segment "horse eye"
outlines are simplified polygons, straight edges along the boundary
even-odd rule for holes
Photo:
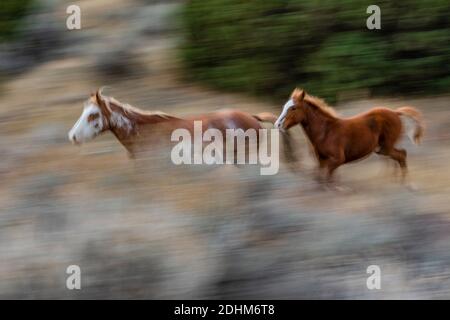
[[[100,113],[97,113],[89,115],[88,120],[88,122],[90,122],[98,118],[99,118],[100,115],[98,114]]]

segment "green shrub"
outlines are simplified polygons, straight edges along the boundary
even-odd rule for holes
[[[11,39],[17,32],[23,17],[27,14],[34,0],[0,0],[0,42]]]
[[[370,30],[366,29],[367,8],[373,1],[357,0],[313,0],[309,1],[291,0],[190,0],[183,8],[181,16],[183,29],[183,41],[180,51],[188,77],[222,89],[247,92],[252,94],[279,97],[285,96],[297,85],[305,88],[314,94],[334,100],[338,92],[370,89],[374,94],[431,93],[448,91],[450,80],[449,72],[450,58],[450,29],[449,24],[450,12],[447,0],[422,1],[418,0],[391,1],[381,0],[376,3],[381,9],[381,30]]]

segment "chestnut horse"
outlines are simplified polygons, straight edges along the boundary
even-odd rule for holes
[[[310,96],[302,89],[295,89],[284,106],[282,111],[274,126],[284,131],[299,123],[311,143],[318,161],[320,170],[326,168],[327,182],[331,182],[333,173],[340,165],[364,158],[374,152],[378,154],[387,156],[399,163],[402,170],[402,181],[404,182],[407,172],[406,151],[395,147],[404,129],[402,118],[406,117],[414,122],[414,130],[407,133],[410,139],[418,145],[422,136],[424,127],[421,113],[417,109],[410,107],[404,107],[394,110],[378,107],[360,115],[344,119],[337,116],[333,109],[322,100],[316,97]]]
[[[107,131],[111,131],[125,148],[132,159],[142,152],[147,152],[150,146],[160,146],[164,141],[171,142],[170,135],[173,130],[180,128],[188,129],[192,134],[194,127],[194,121],[202,121],[202,131],[212,128],[220,130],[225,138],[226,129],[253,129],[258,130],[263,128],[259,122],[275,122],[276,116],[270,113],[262,113],[254,115],[235,110],[224,110],[195,116],[183,119],[161,112],[153,112],[141,110],[126,104],[122,103],[111,97],[103,96],[101,89],[91,95],[85,103],[83,113],[68,134],[70,140],[75,144],[86,142]],[[289,146],[289,136],[282,136],[284,144]]]

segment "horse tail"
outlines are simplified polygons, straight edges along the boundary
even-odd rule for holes
[[[395,110],[396,113],[400,116],[404,116],[414,121],[415,126],[406,132],[408,136],[414,143],[419,144],[424,132],[424,123],[422,113],[418,110],[412,107],[411,107],[405,106],[407,107],[402,107]]]
[[[255,115],[253,115],[254,118],[261,122],[268,122],[273,124],[276,122],[277,118],[275,115],[269,112],[262,112],[264,113],[259,113]]]

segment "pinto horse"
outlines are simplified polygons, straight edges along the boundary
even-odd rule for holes
[[[404,117],[412,120],[414,124],[413,132],[407,132],[408,136],[414,143],[418,144],[423,134],[424,127],[421,113],[417,109],[410,107],[402,107],[395,110],[380,107],[372,109],[365,113],[349,118],[344,119],[337,116],[333,109],[322,100],[316,97],[310,96],[303,90],[296,88],[283,108],[282,112],[275,123],[275,126],[283,131],[288,129],[297,124],[301,126],[312,145],[319,164],[320,171],[326,168],[327,182],[331,182],[333,173],[339,166],[365,157],[374,152],[378,154],[387,156],[399,163],[402,170],[402,179],[404,183],[407,172],[406,151],[395,147],[405,127],[402,121]]]
[[[194,129],[194,121],[202,121],[202,131],[212,128],[220,130],[225,138],[227,129],[241,129],[245,131],[249,129],[259,130],[263,128],[260,122],[269,122],[273,124],[276,120],[276,116],[266,112],[253,115],[237,110],[224,110],[195,116],[183,119],[161,112],[153,112],[141,110],[130,105],[122,103],[112,97],[104,96],[100,89],[95,93],[91,94],[90,98],[85,102],[84,109],[80,117],[68,134],[70,140],[75,144],[80,144],[86,142],[107,131],[111,131],[125,148],[132,159],[142,152],[147,152],[150,146],[157,146],[166,141],[170,141],[170,135],[175,129],[183,128],[192,133]],[[289,146],[289,136],[281,136],[285,144]]]

